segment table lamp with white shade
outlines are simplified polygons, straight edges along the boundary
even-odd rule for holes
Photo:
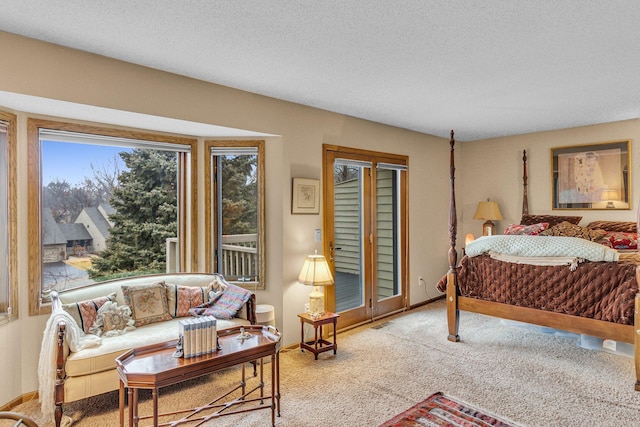
[[[326,259],[323,255],[318,255],[317,252],[313,255],[308,255],[298,277],[298,281],[304,285],[313,286],[313,290],[309,296],[309,314],[314,318],[318,318],[325,314],[324,305],[324,293],[321,289],[321,287],[334,285],[334,279]]]

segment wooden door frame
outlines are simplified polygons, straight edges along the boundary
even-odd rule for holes
[[[408,167],[409,160],[407,156],[353,148],[327,144],[323,144],[322,180],[323,184],[323,234],[322,238],[324,251],[333,271],[335,271],[335,266],[330,256],[328,232],[330,225],[328,212],[334,209],[334,202],[327,197],[329,186],[333,179],[333,173],[329,174],[328,162],[330,153],[344,153],[345,155],[364,156],[378,159],[387,159]],[[402,237],[399,269],[402,303],[400,309],[377,316],[371,312],[371,307],[367,307],[367,316],[372,320],[378,317],[383,317],[397,311],[407,310],[410,306],[409,285],[409,237],[408,228],[409,224],[408,197],[408,176],[403,175],[399,205],[401,210],[400,221],[400,233]],[[365,259],[365,268],[374,276],[376,274],[373,267],[376,255],[372,248],[372,243],[370,239],[365,239],[365,248],[371,255],[370,259]],[[333,308],[336,304],[335,291],[331,286],[326,289],[326,305]],[[372,216],[369,230],[364,231],[370,234],[374,234],[373,228],[375,212],[369,206],[367,214]],[[371,206],[371,199],[366,199],[364,203]],[[376,170],[372,170],[372,177],[375,177]],[[374,283],[375,277],[372,277],[370,282]],[[368,305],[367,300],[364,305]],[[373,292],[377,295],[377,291]]]

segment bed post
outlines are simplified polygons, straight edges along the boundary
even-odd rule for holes
[[[635,297],[634,312],[634,350],[635,372],[636,377],[635,390],[640,392],[640,289],[639,290]],[[640,288],[640,265],[636,266],[636,282],[639,287]],[[640,205],[638,208],[637,224],[636,222],[637,231],[640,230]]]
[[[457,219],[455,197],[455,172],[454,149],[455,142],[453,129],[451,130],[450,149],[450,194],[449,217],[449,225],[448,229],[449,233],[450,246],[448,253],[449,269],[447,273],[447,281],[446,292],[447,304],[448,340],[455,342],[460,340],[458,332],[459,328],[458,290],[457,285],[457,253],[456,249]]]
[[[523,198],[522,215],[528,214],[528,192],[527,163],[526,148],[523,152]]]
[[[634,328],[634,349],[635,369],[636,377],[635,390],[640,392],[640,293],[637,293],[635,299],[635,305]],[[640,284],[640,265],[636,269],[636,281]]]

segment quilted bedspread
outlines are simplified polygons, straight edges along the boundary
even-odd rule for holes
[[[512,305],[526,307],[624,324],[633,324],[634,314],[634,298],[638,290],[635,274],[636,263],[610,262],[583,262],[573,271],[565,266],[548,266],[511,263],[493,259],[487,254],[473,257],[463,256],[458,269],[458,283],[460,295]],[[446,288],[446,275],[438,282],[437,287],[443,293]]]
[[[467,255],[471,257],[483,254],[490,251],[502,254],[524,257],[573,257],[585,259],[591,261],[618,261],[619,255],[617,251],[601,244],[580,238],[572,237],[552,236],[504,235],[482,236],[466,245],[465,250]]]

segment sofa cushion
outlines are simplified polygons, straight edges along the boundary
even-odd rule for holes
[[[125,305],[119,305],[114,301],[108,301],[99,309],[97,317],[90,330],[90,333],[100,336],[108,337],[118,335],[135,329],[134,322],[131,316],[131,311],[129,307]]]
[[[115,358],[133,348],[169,341],[178,338],[178,323],[181,319],[177,318],[166,321],[147,325],[133,330],[124,334],[102,339],[101,345],[94,347],[89,347],[79,351],[70,353],[65,364],[66,375],[70,377],[92,374],[116,368]],[[217,330],[227,329],[234,326],[249,325],[248,320],[235,318],[231,320],[217,320]]]
[[[130,309],[135,322],[135,326],[138,327],[162,321],[171,320],[172,318],[169,312],[164,281],[142,285],[123,285],[122,290],[126,304],[128,305]]]
[[[89,333],[90,330],[98,315],[98,311],[102,306],[102,305],[108,301],[114,301],[116,296],[115,292],[105,296],[103,296],[77,302],[63,304],[62,308],[73,317],[77,324],[85,333]]]
[[[165,283],[167,299],[169,311],[172,317],[182,317],[189,316],[189,309],[203,304],[209,300],[210,287],[183,286],[174,284],[169,284]]]

